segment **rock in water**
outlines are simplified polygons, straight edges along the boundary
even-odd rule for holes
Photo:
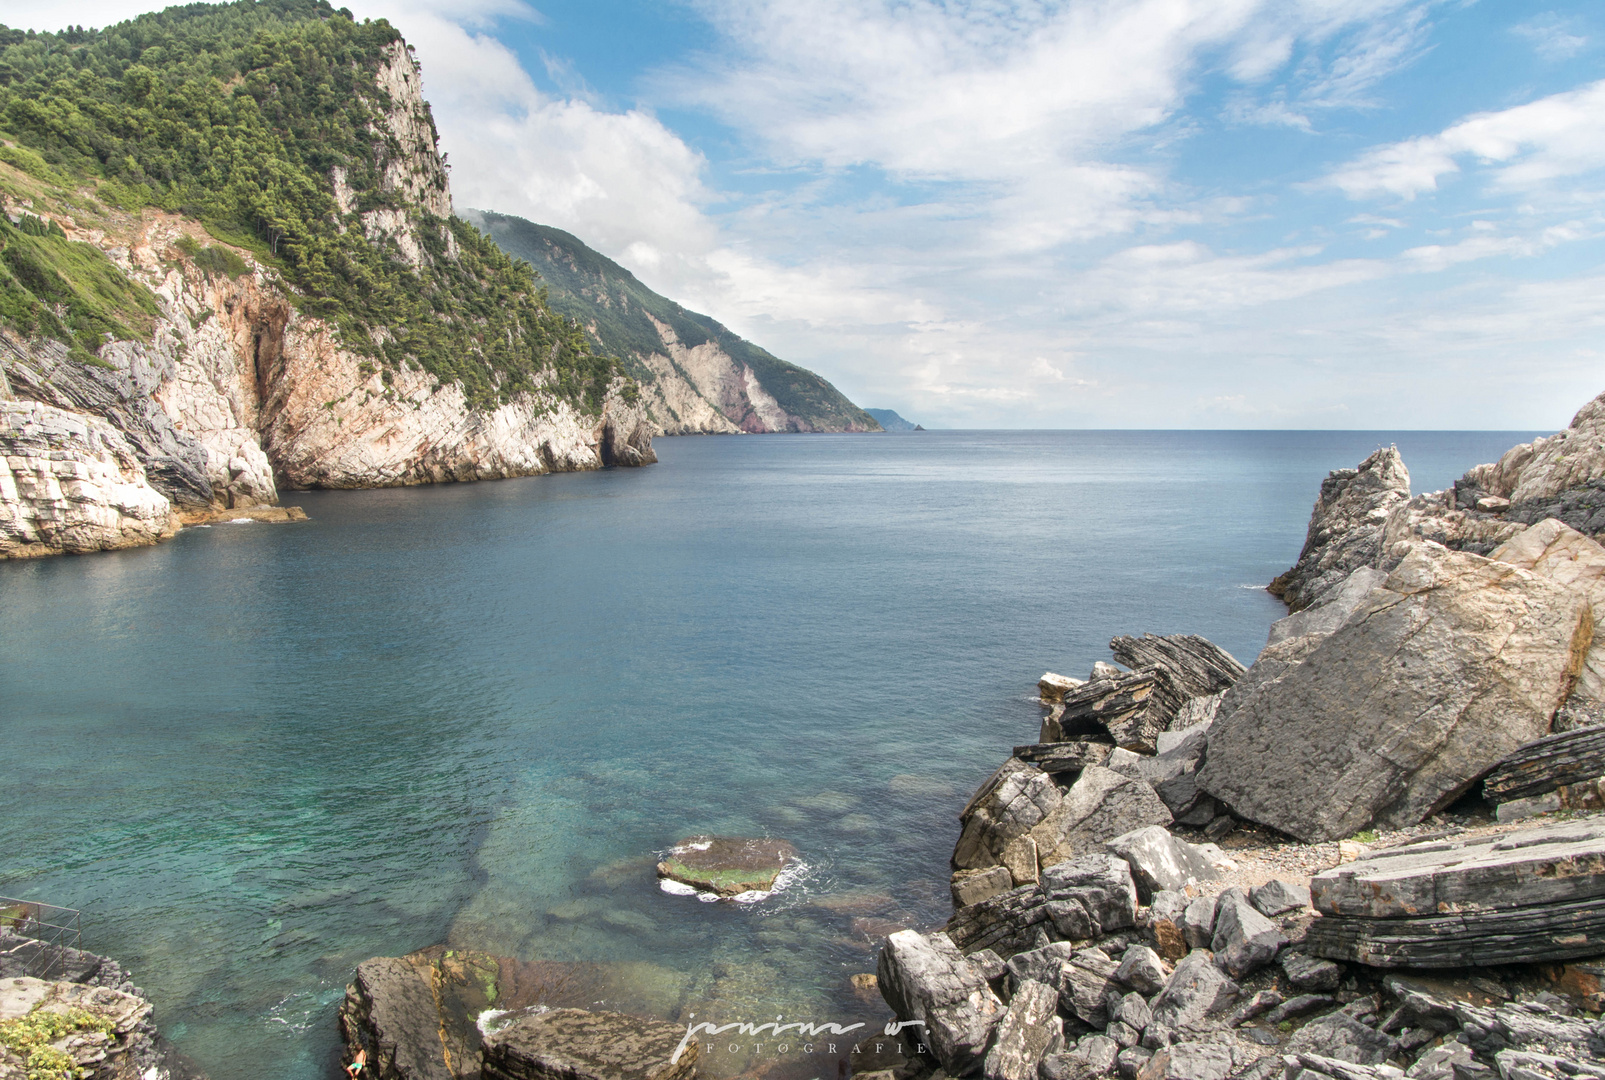
[[[1323,482],[1309,522],[1306,541],[1295,566],[1274,580],[1268,589],[1287,603],[1291,611],[1300,611],[1359,567],[1377,565],[1382,555],[1382,536],[1389,510],[1409,499],[1411,478],[1395,446],[1375,451],[1356,469],[1334,470]]]
[[[1422,541],[1411,546],[1397,567],[1337,632],[1319,642],[1300,665],[1263,684],[1212,725],[1206,762],[1197,774],[1198,785],[1238,814],[1314,843],[1346,837],[1373,824],[1393,829],[1415,824],[1447,804],[1518,747],[1547,733],[1554,711],[1567,698],[1593,637],[1593,619],[1588,597],[1510,565]]]
[[[416,967],[404,959],[384,957],[370,959],[359,964],[339,1012],[339,1028],[347,1046],[367,1048],[369,1066],[375,1076],[398,1076],[407,1080],[455,1080],[445,1059],[439,1012],[430,985],[424,981]]]
[[[699,1048],[694,1041],[681,1046],[687,1029],[680,1025],[610,1012],[594,1012],[578,1009],[560,1009],[526,1015],[485,1038],[481,1074],[487,1080],[687,1080],[694,1075]]]
[[[1057,987],[1028,979],[1017,987],[1007,1012],[999,1025],[993,1045],[984,1058],[983,1073],[987,1080],[1035,1080],[1038,1065],[1048,1047],[1058,1038],[1062,1039],[1062,1022],[1056,1014],[1059,995]]]
[[[731,897],[750,892],[771,891],[780,872],[797,858],[795,848],[786,841],[767,838],[733,838],[698,836],[678,843],[657,866],[657,875],[706,892]]]
[[[1375,852],[1312,878],[1313,903],[1322,916],[1310,928],[1306,945],[1313,955],[1383,967],[1465,967],[1583,957],[1605,952],[1605,822],[1599,820],[1559,824],[1481,839],[1429,841]]]
[[[1004,1016],[1004,1007],[982,975],[943,932],[925,936],[911,929],[889,935],[879,957],[877,979],[883,998],[901,1021],[922,1021],[933,1052],[950,1076],[964,1076],[981,1066],[993,1029]]]
[[[1245,667],[1227,652],[1206,639],[1196,635],[1158,636],[1146,633],[1140,638],[1120,636],[1111,640],[1110,647],[1117,661],[1134,671],[1151,667],[1164,667],[1183,689],[1188,698],[1212,695],[1225,690],[1243,674]]]

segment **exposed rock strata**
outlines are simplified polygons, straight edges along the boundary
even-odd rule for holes
[[[1295,566],[1271,583],[1270,591],[1284,600],[1292,611],[1302,610],[1355,569],[1376,564],[1383,555],[1383,532],[1390,511],[1410,497],[1409,474],[1395,446],[1377,450],[1355,469],[1334,470],[1323,482],[1312,515],[1303,549]]]

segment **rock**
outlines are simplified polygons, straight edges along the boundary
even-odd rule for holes
[[[1066,694],[1063,711],[1049,728],[1056,727],[1059,733],[1051,739],[1044,735],[1043,741],[1053,741],[1081,734],[1107,733],[1118,746],[1148,754],[1155,753],[1157,735],[1168,728],[1172,718],[1188,696],[1166,668],[1150,667],[1142,670],[1094,679]]]
[[[1338,630],[1373,590],[1381,586],[1388,574],[1373,566],[1362,566],[1355,569],[1325,592],[1309,606],[1272,624],[1266,644],[1273,645],[1298,637],[1310,635],[1325,637]]]
[[[1152,949],[1140,944],[1135,944],[1128,947],[1114,976],[1117,981],[1145,995],[1153,995],[1162,990],[1166,979],[1165,968],[1158,954]]]
[[[1543,737],[1521,746],[1501,762],[1483,780],[1484,797],[1494,803],[1528,798],[1554,791],[1560,787],[1605,776],[1605,728],[1584,728]],[[1605,626],[1600,635],[1605,639]]]
[[[1137,992],[1129,992],[1119,998],[1118,1005],[1111,999],[1105,1004],[1111,1023],[1120,1022],[1135,1030],[1138,1034],[1147,1027],[1152,1018],[1151,1008],[1142,994]],[[1135,1045],[1134,1039],[1126,1045]],[[1118,968],[1115,978],[1118,980]]]
[[[154,544],[175,534],[179,525],[168,499],[148,484],[145,468],[124,436],[108,422],[31,401],[0,401],[0,558],[88,552]]]
[[[1605,951],[1605,823],[1597,820],[1554,824],[1494,837],[1429,841],[1372,852],[1366,858],[1328,870],[1312,879],[1313,903],[1324,916],[1312,925],[1307,942],[1312,954],[1380,966],[1465,967],[1579,957]]]
[[[1284,941],[1280,929],[1252,906],[1241,888],[1233,887],[1220,894],[1217,903],[1212,942],[1216,963],[1235,978],[1240,978],[1272,962]]]
[[[1417,1059],[1407,1071],[1405,1075],[1413,1080],[1455,1080],[1458,1075],[1455,1065],[1468,1067],[1474,1064],[1470,1047],[1457,1041],[1450,1041],[1428,1050]]]
[[[1161,992],[1152,1002],[1153,1024],[1178,1032],[1187,1030],[1211,1016],[1230,1008],[1239,994],[1239,986],[1218,968],[1207,950],[1195,950],[1180,961]]]
[[[1250,890],[1249,900],[1260,913],[1268,917],[1274,917],[1290,911],[1301,910],[1311,906],[1311,893],[1308,886],[1290,885],[1279,880],[1273,880]]]
[[[1111,743],[1091,741],[1074,740],[1060,742],[1036,744],[1014,747],[1014,758],[1030,764],[1051,775],[1078,773],[1089,765],[1104,765],[1115,747]]]
[[[1299,666],[1266,683],[1210,728],[1208,756],[1198,775],[1199,786],[1243,816],[1312,842],[1347,837],[1372,824],[1393,829],[1415,824],[1451,801],[1516,748],[1545,734],[1554,711],[1566,698],[1592,637],[1592,612],[1580,594],[1509,565],[1424,542],[1413,546],[1387,580],[1336,633],[1320,641]]]
[[[694,1041],[682,1043],[687,1030],[680,1025],[610,1012],[594,1012],[578,1009],[559,1009],[527,1014],[484,1038],[481,1075],[487,1080],[687,1080],[694,1075],[700,1047]]]
[[[1319,1080],[1326,1077],[1332,1080],[1400,1080],[1404,1075],[1401,1070],[1387,1064],[1365,1065],[1341,1060],[1312,1053],[1288,1053],[1282,1059],[1286,1064],[1285,1075],[1293,1080]]]
[[[960,949],[970,953],[991,947],[1010,955],[1035,947],[1038,934],[1046,934],[1050,940],[1090,940],[1136,924],[1137,894],[1127,863],[1110,855],[1094,855],[1045,868],[1038,884],[1022,886],[959,910],[949,921],[945,930]]]
[[[947,934],[922,935],[912,929],[889,935],[880,955],[876,976],[884,999],[901,1021],[923,1021],[933,1053],[950,1076],[964,1076],[980,1066],[993,1030],[1004,1014],[1004,1007],[979,971],[962,955]]]
[[[1215,922],[1218,896],[1202,896],[1190,901],[1183,912],[1180,927],[1190,949],[1208,948],[1212,941]]]
[[[1029,835],[1016,837],[1005,846],[1000,857],[1002,866],[1010,873],[1012,885],[1017,885],[1037,882],[1039,874],[1039,859],[1036,841]]]
[[[1117,1071],[1122,1080],[1135,1080],[1142,1068],[1152,1056],[1152,1052],[1140,1047],[1129,1047],[1121,1050],[1117,1057]]]
[[[1178,1042],[1157,1051],[1138,1072],[1136,1080],[1225,1080],[1232,1072],[1232,1056],[1230,1048],[1221,1044],[1198,1042]]]
[[[1605,702],[1585,698],[1574,692],[1561,709],[1557,710],[1552,732],[1558,733],[1577,730],[1585,728],[1605,726]]]
[[[1378,1065],[1388,1060],[1397,1050],[1397,1041],[1341,1013],[1337,1013],[1310,1021],[1295,1034],[1286,1047],[1287,1053],[1314,1053],[1337,1060],[1367,1065]]]
[[[445,1045],[441,1037],[441,1021],[432,988],[414,965],[402,958],[380,957],[359,963],[339,1011],[339,1030],[347,1048],[347,1061],[360,1048],[366,1049],[370,1071],[377,1076],[392,1076],[409,1080],[455,1080],[445,1058]]]
[[[1014,887],[1012,873],[1004,866],[994,866],[979,870],[957,870],[952,876],[950,889],[955,907],[962,908],[989,898]]]
[[[1061,1007],[1095,1028],[1104,1028],[1109,1021],[1107,1007],[1109,993],[1119,991],[1113,977],[1119,965],[1099,949],[1090,948],[1078,951],[1063,965],[1059,982]]]
[[[1558,520],[1551,518],[1535,524],[1490,553],[1490,558],[1528,570],[1555,583],[1580,591],[1590,598],[1596,627],[1605,626],[1605,547]],[[1605,631],[1588,653],[1574,691],[1589,700],[1605,700]]]
[[[1605,393],[1580,408],[1567,429],[1555,435],[1517,446],[1506,452],[1497,463],[1476,466],[1465,474],[1463,482],[1492,495],[1508,499],[1514,504],[1553,499],[1572,489],[1580,488],[1605,475]]]
[[[1033,1080],[1045,1051],[1056,1038],[1062,1039],[1062,1023],[1056,1015],[1059,997],[1058,986],[1028,979],[1017,985],[1007,1011],[999,1024],[990,1049],[986,1052],[982,1071],[987,1080]]]
[[[1605,776],[1596,779],[1562,786],[1545,794],[1501,803],[1496,808],[1495,819],[1502,823],[1511,822],[1564,809],[1571,810],[1595,810],[1605,807]]]
[[[983,949],[968,955],[968,959],[974,968],[991,984],[998,983],[1007,973],[1007,964],[995,951],[988,949]]]
[[[737,838],[697,836],[679,842],[657,866],[657,876],[725,897],[732,897],[751,892],[769,892],[781,872],[796,859],[796,849],[789,842],[768,838]]]
[[[1211,841],[1217,841],[1234,831],[1237,825],[1237,820],[1229,814],[1221,814],[1210,821],[1203,829],[1204,835]]]
[[[1267,1015],[1266,1022],[1275,1025],[1287,1020],[1298,1018],[1314,1012],[1332,1008],[1338,1004],[1337,999],[1329,995],[1321,994],[1303,994],[1294,997],[1280,1004]]]
[[[1300,612],[1358,568],[1377,565],[1381,557],[1383,530],[1390,510],[1410,497],[1410,476],[1395,446],[1375,451],[1356,469],[1333,470],[1323,482],[1310,519],[1305,544],[1295,565],[1272,582],[1268,590],[1283,600],[1292,612]]]
[[[1217,694],[1231,686],[1245,671],[1244,666],[1228,653],[1203,637],[1192,635],[1159,636],[1145,634],[1140,638],[1119,635],[1109,644],[1116,661],[1135,671],[1150,668],[1165,668],[1189,699]]]
[[[1342,979],[1342,969],[1334,962],[1309,956],[1306,952],[1295,950],[1286,950],[1278,958],[1291,987],[1306,993],[1335,991]]]
[[[1164,827],[1153,825],[1115,837],[1104,845],[1106,850],[1126,861],[1138,886],[1139,898],[1149,897],[1158,892],[1180,890],[1203,881],[1214,880],[1218,875],[1215,867],[1190,844],[1174,837]]]
[[[1062,703],[1066,693],[1082,685],[1084,681],[1048,672],[1039,681],[1038,686],[1040,697],[1043,703],[1050,704]]]
[[[1040,948],[1016,954],[1007,961],[1006,965],[1011,991],[1027,982],[1043,983],[1053,987],[1057,990],[1061,968],[1074,952],[1074,945],[1069,942],[1054,942]]]
[[[1228,1026],[1237,1027],[1283,1004],[1283,995],[1274,990],[1262,990],[1257,992],[1246,1002],[1238,1007],[1232,1014],[1228,1021]]]
[[[1169,811],[1147,783],[1121,775],[1101,766],[1087,766],[1060,801],[1033,831],[1043,865],[1047,866],[1094,850],[1115,837],[1151,825],[1169,825],[1172,819]]]
[[[964,826],[953,855],[953,865],[960,869],[978,869],[1002,864],[1004,852],[1010,843],[1028,834],[1063,802],[1063,794],[1047,773],[1012,758],[994,777],[966,810],[962,818]],[[1037,840],[1039,852],[1044,845]]]

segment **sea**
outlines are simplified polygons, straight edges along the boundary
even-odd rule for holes
[[[216,1080],[310,1080],[337,1075],[336,1013],[356,963],[442,944],[511,957],[605,966],[616,990],[592,1003],[674,1019],[881,1022],[889,1013],[848,983],[874,967],[874,942],[891,927],[937,925],[949,915],[948,862],[967,795],[1039,727],[1034,683],[1046,670],[1083,678],[1116,634],[1201,633],[1249,664],[1284,608],[1263,587],[1297,558],[1320,479],[1394,443],[1420,492],[1437,489],[1535,432],[929,431],[899,434],[659,438],[655,466],[494,482],[368,491],[287,493],[310,521],[192,528],[157,548],[0,564],[0,894],[81,909],[84,947],[119,959],[154,1002],[161,1031]],[[709,902],[660,890],[652,868],[660,852],[693,834],[783,837],[801,854],[787,887],[755,903]]]

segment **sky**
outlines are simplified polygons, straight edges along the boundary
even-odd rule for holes
[[[390,19],[416,48],[459,206],[498,210],[571,231],[668,297],[713,316],[780,357],[820,372],[860,405],[889,408],[930,427],[1433,428],[1557,429],[1605,386],[1605,4],[1590,0],[684,0],[347,0],[358,17]],[[0,0],[0,23],[40,29],[104,25],[165,4],[98,0]]]

